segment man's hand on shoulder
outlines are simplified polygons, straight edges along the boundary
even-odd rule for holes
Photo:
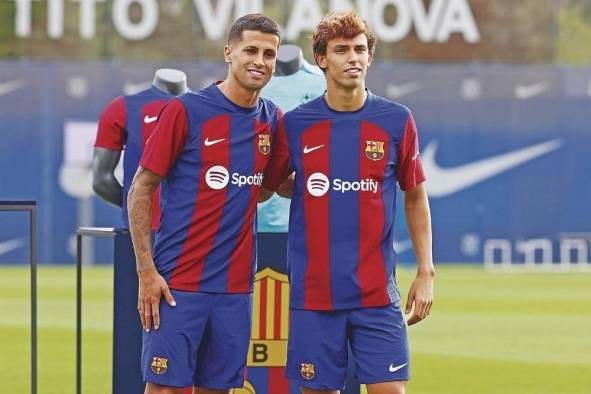
[[[159,330],[160,320],[159,308],[162,295],[170,306],[176,306],[176,303],[165,280],[157,271],[155,266],[146,270],[138,272],[139,285],[138,304],[138,308],[143,328],[149,333],[153,322],[155,330]]]

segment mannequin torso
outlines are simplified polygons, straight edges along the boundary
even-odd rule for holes
[[[160,110],[171,97],[182,94],[188,91],[187,78],[184,72],[172,69],[160,69],[155,72],[152,86],[144,91],[128,96],[121,96],[112,101],[105,109],[101,115],[93,157],[93,189],[101,198],[110,203],[124,209],[123,220],[127,227],[126,196],[127,191],[139,163],[144,144],[156,125],[157,116]],[[123,186],[119,183],[114,174],[121,157],[121,152],[125,145],[124,178]]]

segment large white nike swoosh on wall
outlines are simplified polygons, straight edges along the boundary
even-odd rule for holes
[[[0,255],[2,255],[8,253],[21,247],[26,244],[26,239],[27,238],[24,237],[20,238],[16,238],[6,241],[0,242]]]
[[[429,197],[444,197],[453,194],[508,170],[540,156],[560,148],[563,144],[561,139],[555,139],[549,141],[488,158],[453,167],[440,167],[435,159],[438,143],[432,140],[422,152],[422,164],[427,180],[426,186]]]
[[[0,84],[0,96],[6,95],[20,89],[25,86],[25,82],[23,80],[19,79],[15,79],[13,80],[2,82]]]

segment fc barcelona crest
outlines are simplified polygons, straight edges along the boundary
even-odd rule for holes
[[[153,359],[151,366],[151,370],[156,374],[161,375],[165,373],[167,369],[167,358],[160,357],[154,356]]]
[[[314,368],[314,364],[306,363],[301,363],[301,374],[304,379],[310,380],[314,378],[315,373]]]
[[[366,143],[365,153],[367,158],[371,160],[377,161],[382,159],[384,156],[384,142],[382,141],[371,141],[367,140]]]
[[[271,148],[270,134],[259,134],[258,137],[259,138],[258,145],[259,151],[263,154],[267,154],[270,152]]]

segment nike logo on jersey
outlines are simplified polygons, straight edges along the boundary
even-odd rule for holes
[[[392,363],[389,367],[389,372],[393,373],[403,368],[408,364],[406,363],[403,364],[398,366],[394,366]]]
[[[562,146],[562,139],[555,139],[549,141],[488,158],[457,166],[444,168],[439,166],[435,159],[435,154],[437,150],[437,142],[431,141],[422,153],[422,162],[425,173],[428,180],[426,186],[429,196],[434,197],[444,197],[453,194],[471,186],[484,181],[492,177],[522,164],[535,158],[555,150]]]
[[[22,88],[26,84],[20,79],[16,79],[12,80],[0,83],[0,96],[6,95]]]
[[[207,146],[211,146],[220,142],[224,141],[225,139],[225,138],[214,140],[209,141],[208,137],[207,137],[204,142],[204,145]]]
[[[321,145],[313,147],[308,148],[307,145],[306,145],[303,150],[304,155],[305,154],[310,153],[323,147],[325,146],[323,145]]]
[[[151,117],[146,115],[144,118],[144,122],[147,124],[152,123],[157,120],[157,116]]]
[[[539,95],[545,92],[548,88],[547,82],[541,82],[533,84],[527,85],[519,84],[515,89],[515,97],[521,100],[526,100]]]

